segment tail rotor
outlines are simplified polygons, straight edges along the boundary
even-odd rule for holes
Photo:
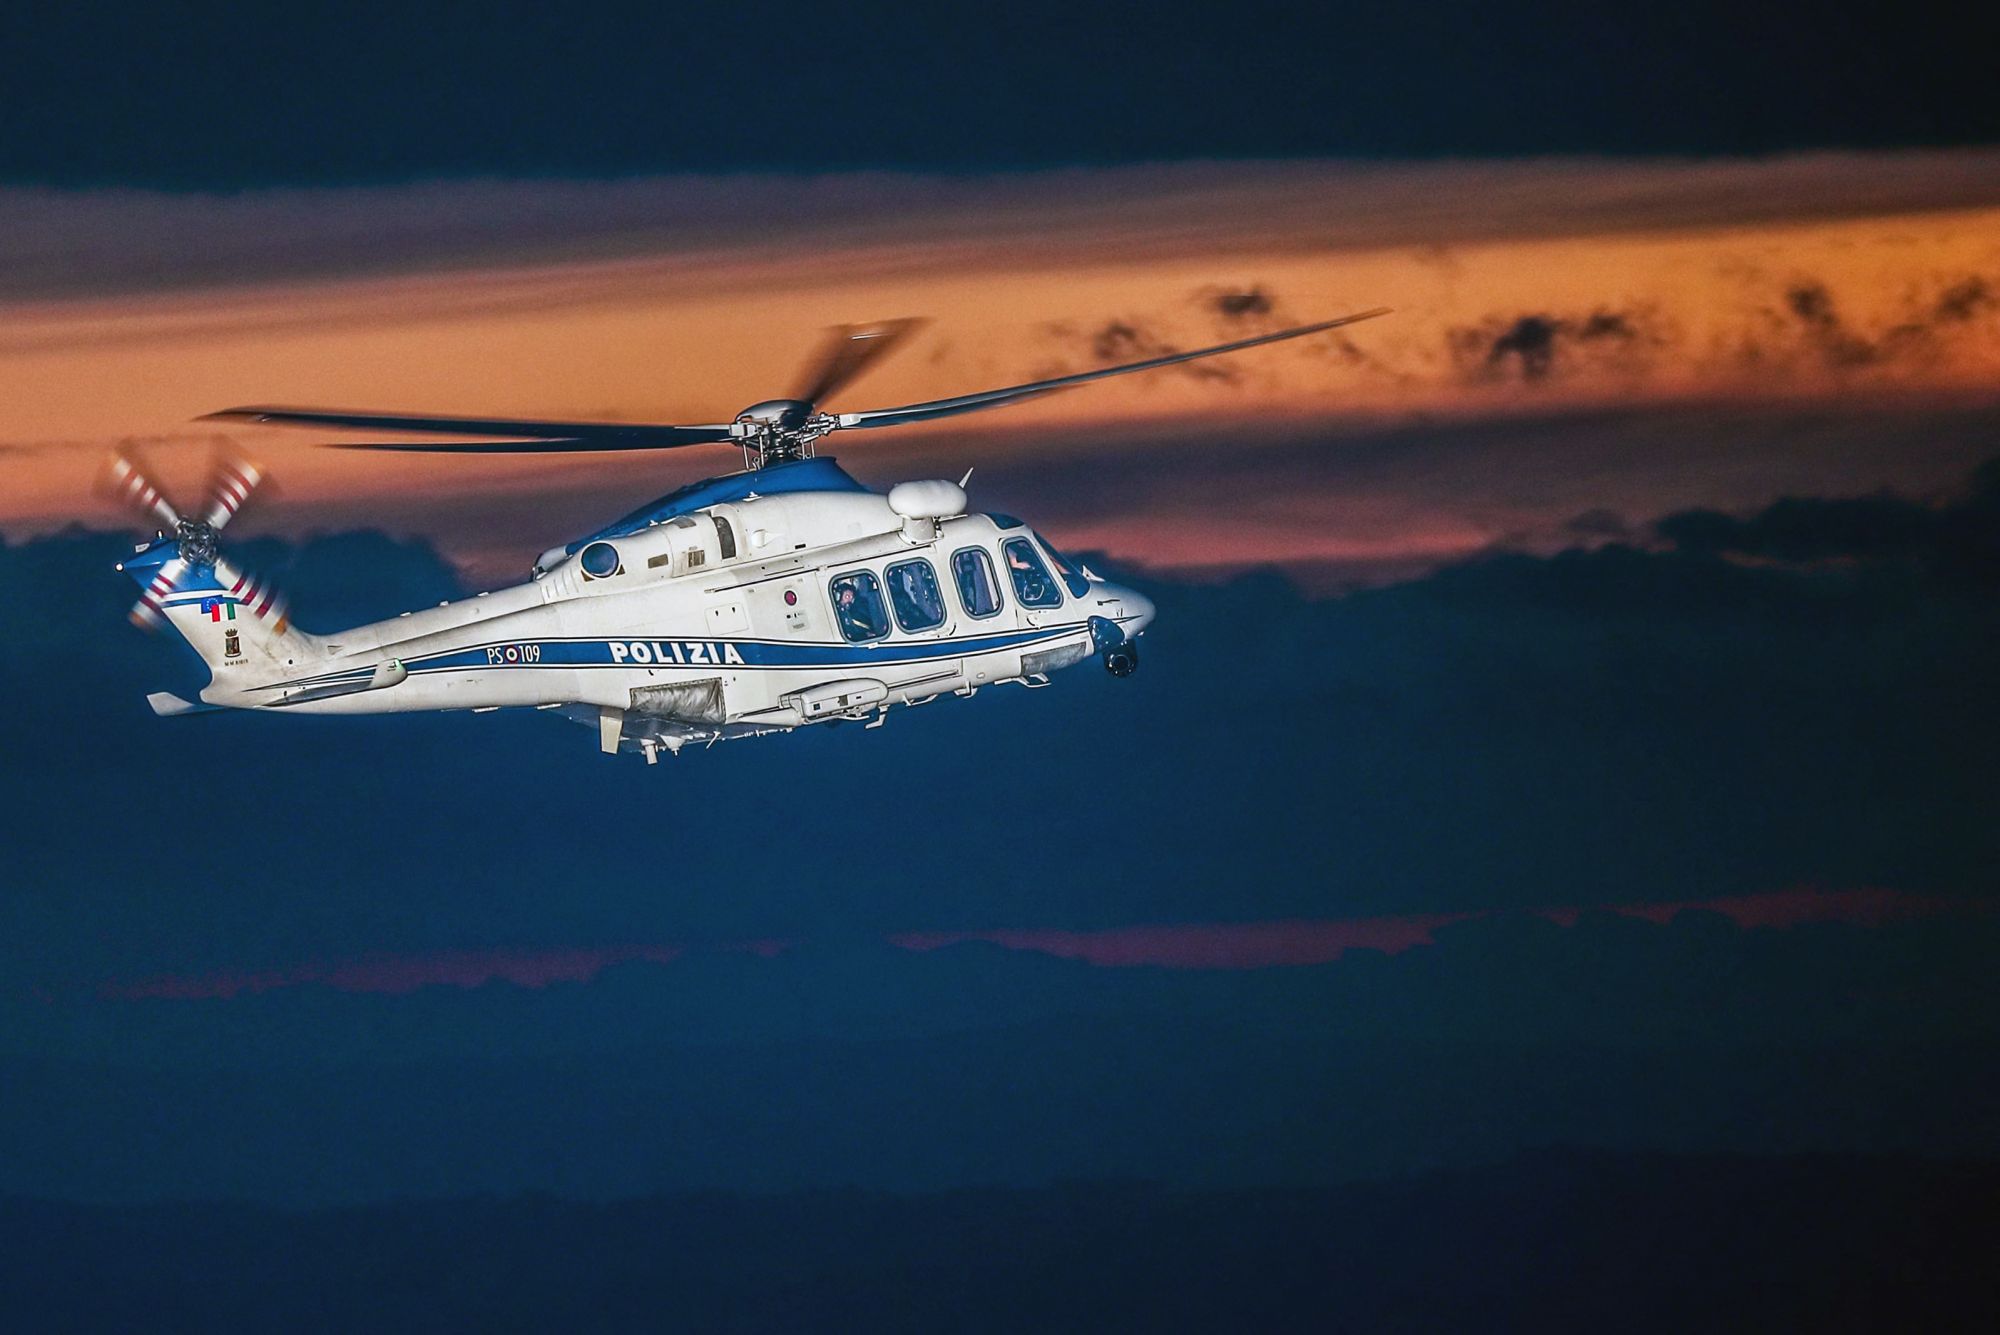
[[[155,632],[166,625],[166,600],[194,578],[208,575],[227,597],[249,608],[257,616],[271,620],[281,633],[286,623],[283,602],[271,587],[235,568],[218,550],[219,533],[243,508],[265,478],[264,472],[247,458],[229,451],[218,452],[212,467],[207,499],[197,518],[183,515],[167,500],[163,490],[132,456],[121,451],[113,453],[102,476],[102,492],[158,527],[160,539],[142,551],[153,560],[128,562],[120,567],[136,574],[146,565],[155,567],[129,617],[140,628]]]

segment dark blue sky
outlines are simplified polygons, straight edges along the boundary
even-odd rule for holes
[[[9,828],[0,1035],[10,1157],[0,1192],[111,1198],[241,1195],[296,1203],[537,1188],[599,1197],[685,1187],[777,1188],[855,1183],[909,1190],[1106,1175],[1222,1185],[1324,1180],[1498,1158],[1541,1143],[1680,1150],[1992,1152],[1992,886],[2000,718],[1987,673],[2000,637],[1992,467],[1945,499],[1793,497],[1749,516],[1683,512],[1594,551],[1488,557],[1347,598],[1309,599],[1268,574],[1206,589],[1148,580],[1162,615],[1137,679],[1072,672],[1049,692],[999,692],[896,716],[888,726],[725,746],[649,770],[599,757],[587,731],[538,715],[360,720],[151,719],[140,701],[177,671],[171,647],[122,628],[115,537],[75,534],[0,549],[21,620],[5,660],[7,698],[34,701],[52,664],[91,709],[10,708],[0,722]],[[1392,918],[1476,912],[1409,952],[1253,971],[1106,967],[973,942],[918,954],[895,944],[912,933]],[[453,591],[451,572],[421,548],[353,534],[244,552],[294,587],[302,621],[332,623]],[[1797,889],[1884,893],[1908,914],[1753,928],[1714,912],[1653,924],[1602,910]],[[546,959],[582,950],[610,963],[589,982],[403,990],[465,956]],[[305,981],[338,964],[362,966],[340,986]],[[211,1000],[147,998],[164,981]]]
[[[2000,114],[1982,47],[1941,14],[1854,3],[1801,11],[1705,1],[1672,5],[1530,4],[1183,4],[1084,6],[1036,0],[997,7],[866,5],[826,7],[762,1],[728,5],[306,5],[260,15],[231,7],[18,6],[0,25],[0,180],[213,187],[484,173],[554,175],[769,168],[917,167],[949,169],[1214,157],[1763,153],[1803,148],[1986,142],[2000,136]]]

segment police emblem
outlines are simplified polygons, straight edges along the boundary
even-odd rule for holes
[[[230,629],[225,632],[225,656],[232,658],[241,656],[240,633],[237,629]]]

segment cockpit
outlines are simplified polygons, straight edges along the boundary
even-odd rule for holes
[[[1065,588],[1073,599],[1085,599],[1093,585],[1079,567],[1039,535],[1003,516],[995,519],[1004,534],[999,544],[1000,566],[1006,570],[1006,581],[997,580],[992,548],[977,544],[958,547],[945,559],[948,582],[930,557],[916,556],[891,562],[880,571],[852,570],[834,575],[827,586],[837,625],[844,639],[859,644],[884,638],[896,631],[912,635],[940,629],[955,613],[947,601],[947,584],[956,597],[956,612],[973,621],[998,616],[1006,607],[1002,589],[1010,589],[1015,602],[1024,609],[1049,610],[1063,606]]]

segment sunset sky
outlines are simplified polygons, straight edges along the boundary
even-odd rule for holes
[[[147,448],[163,473],[198,487],[213,441],[242,444],[279,476],[285,499],[255,517],[268,532],[372,524],[431,538],[490,578],[667,486],[732,466],[730,452],[575,459],[379,458],[316,450],[314,435],[193,422],[218,407],[265,403],[648,421],[726,421],[745,404],[785,391],[824,325],[908,314],[933,322],[916,345],[847,392],[846,408],[898,403],[1141,357],[1386,304],[1393,316],[1301,344],[1134,378],[939,427],[830,444],[868,479],[986,467],[1006,506],[1061,505],[1045,521],[1061,540],[1150,566],[1392,563],[1452,556],[1553,528],[1582,510],[1749,504],[1819,480],[1933,490],[1978,461],[1961,442],[1924,440],[1859,466],[1833,441],[1761,442],[1755,460],[1693,469],[1701,440],[1580,478],[1543,440],[1516,441],[1497,490],[1482,459],[1458,471],[1417,440],[1408,461],[1355,459],[1412,425],[1540,424],[1639,405],[1796,418],[1992,403],[2000,355],[2000,155],[1965,152],[1802,156],[1755,163],[1630,164],[1607,161],[1162,167],[948,179],[911,175],[755,176],[261,191],[224,197],[18,190],[0,194],[0,234],[28,243],[29,261],[0,282],[0,437],[10,457],[0,524],[16,535],[115,516],[88,493],[91,474],[114,442]],[[1095,491],[1091,510],[1060,503],[1073,470],[1119,460],[1128,484]],[[1272,457],[1305,436],[1325,455],[1309,480]]]

